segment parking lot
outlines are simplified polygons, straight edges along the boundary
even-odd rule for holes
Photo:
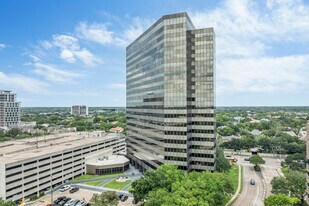
[[[75,200],[83,200],[87,202],[89,202],[92,196],[96,193],[98,194],[100,192],[96,192],[83,189],[78,189],[80,190],[76,192],[71,194],[69,191],[69,190],[63,192],[57,191],[53,193],[53,201],[54,201],[59,197],[64,196],[69,197]],[[47,195],[47,196],[37,202],[31,205],[36,206],[45,206],[51,203],[51,195]],[[119,201],[119,206],[133,206],[135,205],[131,203],[133,199],[129,197],[125,202]]]

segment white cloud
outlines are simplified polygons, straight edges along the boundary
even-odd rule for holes
[[[307,80],[309,78],[309,74],[307,71],[307,65],[309,65],[309,55],[300,55],[298,56],[274,57],[270,57],[238,59],[226,59],[217,64],[220,69],[217,78],[218,82],[217,89],[219,94],[222,95],[229,93],[255,92],[262,93],[280,92],[284,93],[291,92],[296,93],[299,89],[308,88],[309,84]]]
[[[33,78],[21,75],[11,74],[6,74],[2,72],[0,72],[0,87],[4,88],[5,87],[9,87],[11,90],[11,88],[18,89],[28,92],[33,93],[45,93],[47,90],[48,84],[40,80]]]
[[[108,85],[108,88],[113,89],[125,89],[126,88],[126,84],[118,83],[112,83]]]
[[[108,30],[106,23],[93,23],[81,22],[76,28],[76,33],[79,38],[105,45],[126,46],[144,32],[146,28],[150,25],[150,21],[146,19],[142,19],[138,17],[133,18],[129,18],[130,23],[125,25],[126,29],[122,32],[118,32],[118,33]],[[116,21],[119,23],[119,19]]]
[[[4,44],[0,44],[0,50],[5,48],[7,46]]]
[[[32,71],[35,73],[44,76],[47,80],[59,83],[74,83],[74,79],[75,80],[81,76],[80,74],[69,72],[62,69],[56,68],[55,66],[46,64],[39,62],[35,62],[34,65],[35,69]]]
[[[65,49],[60,53],[60,57],[65,60],[71,63],[73,63],[77,60],[74,58],[74,54],[69,50]]]
[[[123,31],[122,37],[123,41],[127,44],[131,43],[133,41],[139,36],[150,26],[151,22],[151,21],[146,19],[142,19],[138,17],[134,17],[132,22],[131,25],[129,25],[127,29]]]
[[[83,39],[84,39],[96,42],[105,45],[103,44],[108,44],[113,42],[113,32],[107,30],[107,28],[105,24],[99,23],[87,24],[87,22],[81,22],[76,28],[77,36]]]
[[[249,0],[226,0],[216,8],[212,10],[206,11],[191,12],[190,17],[197,28],[214,27],[216,35],[217,71],[217,89],[220,95],[224,95],[224,92],[234,93],[253,92],[294,92],[302,88],[305,84],[309,85],[306,81],[309,77],[307,70],[308,60],[309,54],[306,53],[296,56],[286,51],[284,56],[275,56],[270,54],[278,54],[276,45],[280,44],[291,45],[309,43],[309,7],[299,0],[268,0],[263,3]]]
[[[59,54],[59,57],[63,60],[69,63],[76,63],[78,59],[80,61],[85,65],[89,66],[93,66],[98,62],[99,62],[97,58],[88,50],[86,48],[82,48],[79,43],[78,39],[72,36],[68,35],[53,35],[51,41],[47,41],[45,40],[40,42],[41,47],[46,50],[45,54],[47,54],[51,53],[50,49],[55,49],[57,54]]]

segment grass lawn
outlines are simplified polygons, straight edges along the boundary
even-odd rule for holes
[[[105,181],[100,180],[98,181],[88,182],[84,183],[91,186],[97,186],[103,182]]]
[[[281,171],[285,174],[287,174],[289,172],[289,168],[281,168]]]
[[[86,180],[96,179],[100,178],[115,177],[120,176],[125,174],[123,173],[114,173],[116,174],[100,175],[96,175],[86,174],[74,179],[75,180],[70,181],[72,182],[76,182]]]
[[[231,169],[227,174],[233,186],[233,188],[234,194],[237,190],[238,184],[238,177],[239,169],[238,165],[233,165]]]
[[[129,180],[125,182],[116,182],[117,179],[115,179],[111,181],[104,185],[103,187],[114,189],[120,190],[121,189],[133,181]]]

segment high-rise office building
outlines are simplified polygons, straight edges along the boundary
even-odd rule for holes
[[[1,90],[0,91],[0,128],[8,128],[19,124],[20,120],[20,102],[16,102],[16,94],[11,93],[11,91]]]
[[[75,105],[71,107],[71,113],[72,115],[83,116],[87,116],[88,114],[88,107],[85,105]]]
[[[155,169],[162,164],[173,164],[186,171],[197,170],[215,170],[215,148],[216,144],[214,107],[215,103],[214,90],[215,66],[215,37],[213,28],[196,29],[186,12],[163,16],[126,48],[126,65],[127,69],[126,78],[127,90],[126,94],[127,106],[127,153],[131,163],[142,171]]]

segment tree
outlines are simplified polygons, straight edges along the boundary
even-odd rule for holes
[[[221,172],[225,172],[230,170],[231,169],[231,165],[229,161],[229,160],[224,157],[224,153],[222,149],[218,147],[217,146],[216,155],[216,171]]]
[[[250,163],[255,165],[254,167],[257,171],[259,168],[259,164],[265,164],[265,160],[261,157],[259,155],[255,155],[251,157],[250,158]]]
[[[117,206],[119,201],[119,197],[117,196],[116,192],[112,191],[108,191],[100,194],[94,194],[91,199],[90,201],[92,206]]]
[[[228,195],[233,193],[232,185],[225,175],[222,173],[200,172],[192,172],[184,174],[182,179],[173,183],[170,191],[161,188],[152,191],[148,194],[147,199],[145,206],[166,206],[175,205],[198,206],[221,206],[225,205],[228,200]]]
[[[225,142],[221,145],[225,148],[231,149],[235,150],[233,151],[240,150],[242,149],[242,140],[240,139],[232,139],[231,141]]]
[[[269,137],[265,135],[262,135],[258,137],[258,145],[266,152],[272,152],[272,141],[270,137],[269,139]]]
[[[5,133],[4,130],[0,129],[0,138],[4,138],[5,137]]]
[[[6,132],[6,135],[12,138],[16,138],[18,135],[22,133],[22,131],[18,128],[13,128],[9,130]]]
[[[265,201],[265,206],[295,206],[300,204],[300,200],[296,198],[293,198],[283,194],[280,194],[276,195],[270,195]]]
[[[228,127],[230,126],[226,126],[218,129],[218,133],[222,136],[230,136],[234,134],[235,133],[233,129],[234,128]]]
[[[221,206],[225,205],[229,198],[233,193],[233,187],[230,180],[230,177],[223,173],[218,173],[216,172],[212,173],[208,171],[200,172],[193,171],[189,173],[185,173],[177,169],[177,167],[172,165],[162,165],[156,170],[150,172],[146,172],[144,177],[132,183],[132,192],[136,201],[145,200],[145,206],[167,206],[171,205],[206,206]]]
[[[146,198],[147,195],[150,191],[161,188],[165,188],[167,191],[171,191],[172,183],[180,180],[183,176],[183,172],[177,169],[177,166],[171,165],[163,165],[153,171],[147,172],[143,175],[145,176],[132,183],[132,191],[135,200],[140,201]]]
[[[1,198],[0,199],[0,206],[15,206],[16,205],[13,201],[7,200],[9,201],[6,201]]]
[[[304,151],[303,153],[299,153],[293,154],[288,155],[285,159],[284,164],[285,167],[288,167],[293,170],[305,170],[306,166],[306,154]]]
[[[245,136],[241,138],[242,142],[242,147],[248,150],[250,150],[252,148],[256,147],[256,139],[255,141],[254,137],[249,136]]]
[[[306,188],[306,176],[304,173],[297,171],[291,170],[283,177],[274,177],[271,182],[272,187],[272,191],[270,191],[274,194],[281,194],[290,195],[291,197],[295,197],[301,200],[303,200]]]

